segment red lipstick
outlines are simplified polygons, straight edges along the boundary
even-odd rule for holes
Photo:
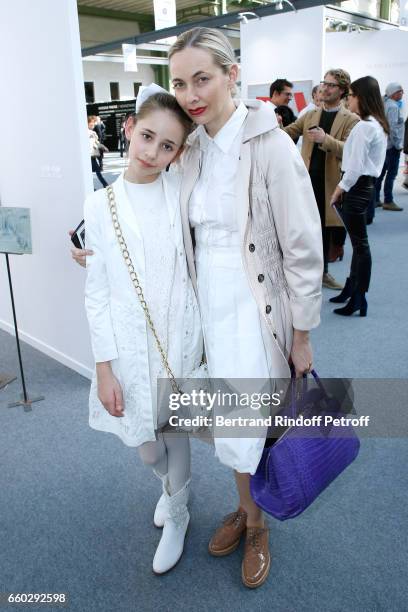
[[[206,111],[207,107],[200,107],[196,109],[188,109],[189,114],[193,116],[198,116],[202,114]]]

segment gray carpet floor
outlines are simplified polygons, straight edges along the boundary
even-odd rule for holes
[[[193,469],[194,481],[191,509],[192,519],[184,555],[177,567],[166,576],[155,577],[150,566],[161,532],[152,526],[153,509],[160,494],[159,485],[131,450],[110,434],[97,433],[88,427],[87,400],[89,381],[23,343],[23,356],[30,395],[45,394],[45,401],[33,405],[32,412],[6,407],[20,392],[19,380],[0,391],[0,592],[68,593],[68,610],[90,612],[201,610],[221,611],[332,612],[401,612],[407,610],[408,443],[406,438],[363,438],[358,459],[299,518],[282,523],[269,518],[273,562],[268,582],[260,589],[251,592],[241,584],[240,569],[243,546],[228,557],[216,559],[207,554],[207,541],[222,516],[235,508],[236,500],[230,471],[218,463],[210,446],[193,440]],[[368,314],[366,319],[336,317],[327,301],[333,293],[325,290],[321,326],[313,334],[316,368],[323,377],[408,378],[407,349],[407,300],[406,245],[408,225],[408,195],[397,191],[397,199],[407,208],[401,214],[377,210],[376,222],[369,228],[374,262]],[[0,371],[18,372],[14,337],[0,331]],[[344,281],[350,259],[349,245],[344,261],[331,265],[333,275]],[[44,606],[26,605],[22,609],[43,610]]]

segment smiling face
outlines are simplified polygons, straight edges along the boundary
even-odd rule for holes
[[[222,67],[216,64],[210,52],[199,48],[189,47],[172,54],[170,61],[170,71],[173,85],[178,103],[197,125],[204,124],[209,135],[213,137],[226,122],[235,110],[235,106],[232,99],[231,92],[236,81],[238,68],[235,63],[225,72]]]
[[[161,171],[163,170],[180,155],[185,137],[185,130],[181,123],[172,112],[164,109],[151,111],[148,115],[135,121],[131,116],[128,120],[125,129],[126,138],[130,141],[128,156],[129,156],[129,164],[126,174],[128,180],[140,183],[153,182]]]
[[[276,106],[280,106],[284,105],[287,106],[293,97],[292,88],[285,85],[283,91],[279,92],[275,91],[272,96],[271,100]]]
[[[320,93],[322,101],[327,107],[332,107],[336,106],[340,104],[341,97],[345,91],[340,88],[336,79],[332,74],[328,73],[324,76],[324,81],[322,81],[320,88]]]

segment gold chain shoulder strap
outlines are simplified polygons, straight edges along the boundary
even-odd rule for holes
[[[108,197],[108,203],[115,232],[124,260],[129,272],[130,277],[145,315],[146,320],[154,336],[158,350],[161,356],[164,367],[170,379],[174,392],[181,393],[168,362],[167,356],[160,341],[155,328],[146,302],[144,296],[142,288],[132,262],[121,228],[118,218],[114,190],[110,184],[106,189]]]

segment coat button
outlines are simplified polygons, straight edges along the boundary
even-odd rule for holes
[[[255,245],[251,243],[249,246],[249,250],[250,252],[254,252],[255,250]]]
[[[258,280],[261,284],[264,280],[264,276],[263,274],[259,274],[258,276]]]
[[[266,307],[266,314],[269,314],[271,311],[271,307],[272,306],[268,305]]]

